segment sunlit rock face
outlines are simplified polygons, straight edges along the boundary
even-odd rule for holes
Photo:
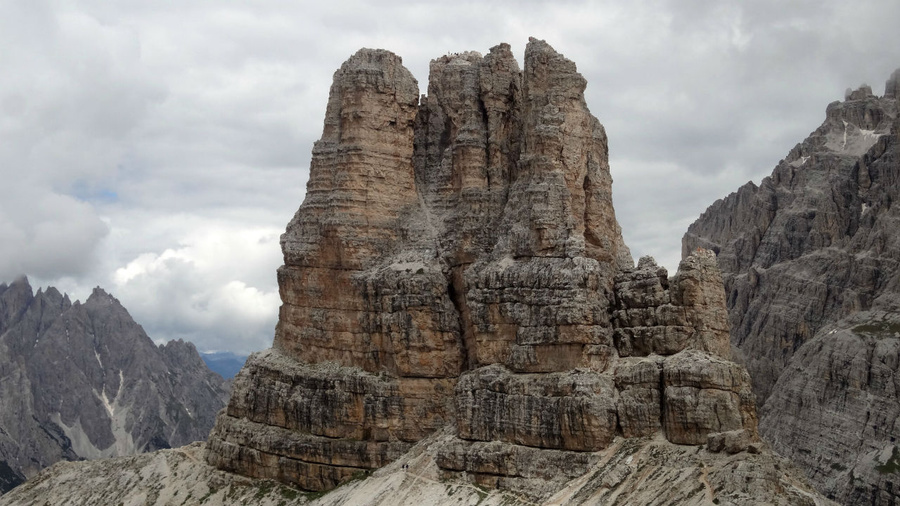
[[[360,49],[334,75],[322,139],[314,146],[307,195],[282,238],[285,265],[277,272],[283,304],[272,350],[252,356],[234,382],[234,393],[209,439],[209,462],[222,469],[280,480],[311,490],[330,489],[359,471],[386,466],[428,435],[448,431],[432,457],[443,477],[465,477],[488,487],[515,487],[522,479],[553,480],[581,475],[599,460],[599,452],[622,438],[659,436],[672,443],[701,446],[712,435],[727,433],[732,454],[757,443],[755,407],[746,370],[730,361],[727,315],[721,277],[713,253],[701,249],[685,259],[674,278],[647,257],[635,267],[613,212],[606,132],[584,103],[585,80],[572,63],[541,40],[529,40],[522,71],[505,43],[483,56],[472,51],[433,59],[427,96],[418,97],[417,83],[395,54],[381,50]]]
[[[701,246],[716,251],[725,281],[733,348],[750,373],[760,408],[760,430],[777,451],[797,462],[823,493],[846,504],[893,504],[900,501],[900,488],[896,486],[900,447],[900,406],[898,366],[900,359],[900,206],[900,74],[899,69],[887,80],[884,97],[876,96],[868,85],[847,92],[845,100],[828,104],[823,124],[795,147],[758,186],[751,182],[714,204],[688,229],[683,241],[684,255]]]

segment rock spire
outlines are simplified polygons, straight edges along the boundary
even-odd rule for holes
[[[285,264],[278,271],[282,305],[273,348],[252,357],[235,380],[233,397],[210,436],[208,461],[221,469],[278,480],[309,490],[328,490],[359,472],[386,466],[425,438],[441,437],[433,452],[433,462],[442,477],[466,477],[484,486],[520,490],[540,498],[548,490],[533,483],[561,484],[586,472],[616,440],[659,436],[665,444],[701,445],[714,440],[714,448],[734,453],[761,448],[756,432],[756,412],[748,373],[730,360],[726,305],[714,254],[700,249],[683,261],[675,277],[646,257],[635,268],[613,211],[606,131],[584,103],[585,81],[574,64],[543,41],[530,38],[521,71],[507,43],[495,46],[484,56],[472,51],[433,59],[427,95],[418,99],[417,84],[394,53],[363,48],[335,72],[322,138],[314,145],[307,196],[281,238]]]

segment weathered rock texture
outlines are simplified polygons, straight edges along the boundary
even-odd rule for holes
[[[37,476],[0,498],[0,505],[46,505],[89,506],[107,505],[179,506],[222,506],[226,505],[283,506],[287,504],[306,504],[306,498],[300,492],[270,481],[256,480],[220,471],[202,463],[205,451],[202,442],[183,447],[136,455],[81,462],[58,462]]]
[[[269,480],[253,479],[217,470],[204,462],[204,449],[199,442],[186,447],[141,455],[77,463],[61,462],[0,498],[0,506],[59,504],[87,506],[102,504],[139,504],[149,506],[181,505],[185,506],[292,505],[325,506],[536,506],[533,496],[549,497],[538,504],[555,505],[631,505],[650,506],[723,504],[738,506],[774,505],[831,506],[835,504],[817,495],[808,485],[792,477],[799,474],[788,461],[773,454],[763,443],[750,445],[752,453],[710,452],[697,445],[672,445],[660,436],[649,438],[616,438],[607,449],[597,453],[556,452],[519,447],[515,454],[501,444],[494,444],[495,450],[507,452],[507,463],[500,478],[507,481],[505,489],[488,490],[449,474],[439,466],[436,455],[455,438],[439,432],[422,441],[397,460],[362,479],[352,480],[325,494],[304,492]],[[587,473],[570,481],[571,455],[592,460]]]
[[[846,101],[829,104],[824,124],[788,154],[759,186],[749,183],[711,206],[689,229],[683,240],[684,255],[699,246],[717,251],[727,293],[732,344],[751,374],[755,393],[762,404],[760,429],[779,452],[795,460],[824,492],[844,503],[892,504],[900,499],[899,458],[900,420],[897,371],[900,322],[900,213],[894,203],[900,201],[900,136],[898,71],[888,80],[884,97],[874,96],[868,85],[848,92]]]
[[[308,490],[328,490],[358,472],[383,467],[438,430],[450,431],[432,453],[441,474],[541,498],[597,463],[616,439],[656,435],[673,444],[704,445],[711,434],[729,434],[723,448],[741,453],[757,442],[755,406],[746,370],[730,361],[727,316],[721,278],[712,252],[697,250],[672,279],[648,257],[635,268],[613,213],[605,131],[584,102],[585,81],[573,64],[544,42],[531,39],[521,72],[507,44],[497,45],[485,56],[469,52],[432,60],[428,96],[417,99],[416,82],[393,53],[361,49],[335,73],[322,139],[314,146],[307,196],[282,237],[285,265],[278,270],[282,306],[273,349],[252,356],[234,382],[234,394],[210,436],[208,461],[221,469],[291,483]]]
[[[33,293],[27,279],[21,278],[10,285],[0,284],[0,447],[0,490],[4,491],[56,461],[98,458],[155,450],[205,439],[227,397],[223,379],[207,370],[193,345],[175,340],[163,346],[155,345],[117,300],[97,287],[85,303],[73,303],[53,287]]]

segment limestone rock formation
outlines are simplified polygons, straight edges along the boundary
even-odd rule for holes
[[[898,500],[896,453],[900,429],[897,364],[900,335],[900,259],[900,213],[894,204],[900,197],[900,101],[897,70],[887,82],[884,97],[876,97],[868,86],[849,92],[845,101],[828,104],[824,123],[792,151],[759,186],[749,183],[711,206],[689,229],[683,240],[683,255],[700,246],[717,252],[727,294],[732,344],[751,374],[754,390],[762,406],[760,429],[779,452],[797,462],[823,492],[846,504],[891,504]]]
[[[220,469],[291,484],[306,490],[330,490],[360,472],[369,472],[416,453],[426,439],[434,477],[522,493],[531,500],[547,500],[570,480],[581,477],[634,438],[634,448],[692,445],[689,454],[712,441],[728,455],[760,450],[755,406],[747,371],[730,360],[727,313],[720,274],[713,253],[701,249],[683,261],[675,277],[646,257],[635,267],[613,212],[606,133],[584,102],[585,81],[573,64],[542,41],[530,39],[521,72],[507,44],[497,45],[485,56],[469,51],[432,60],[428,95],[418,98],[417,84],[396,55],[383,50],[361,49],[335,72],[322,138],[314,145],[307,196],[281,238],[285,264],[277,271],[282,302],[273,349],[251,356],[235,380],[233,394],[209,438],[207,461]],[[607,489],[636,480],[626,477],[624,465],[615,481],[595,486]],[[706,498],[736,490],[697,494]],[[684,498],[698,492],[686,484]]]
[[[117,300],[98,287],[84,303],[71,301],[53,287],[33,293],[27,279],[22,278],[9,285],[0,283],[0,384],[0,481],[3,492],[56,461],[86,459],[123,455],[181,445],[206,438],[217,412],[227,399],[224,381],[206,368],[192,344],[174,340],[163,346],[155,345]]]

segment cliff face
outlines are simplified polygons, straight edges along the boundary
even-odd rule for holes
[[[0,284],[0,411],[0,481],[4,491],[56,461],[116,456],[177,446],[205,438],[227,396],[222,379],[208,370],[191,344],[173,341],[162,347],[155,345],[117,300],[97,287],[85,303],[72,302],[53,287],[33,293],[26,279],[20,279],[10,285]]]
[[[725,283],[733,345],[752,375],[754,391],[762,404],[760,430],[779,452],[799,463],[816,484],[831,496],[847,503],[893,504],[900,492],[895,489],[898,428],[897,372],[900,319],[900,213],[893,203],[900,199],[900,133],[899,70],[887,81],[885,96],[875,97],[867,85],[848,93],[845,100],[828,105],[825,122],[791,152],[759,186],[751,183],[712,205],[689,229],[683,241],[684,255],[699,246],[716,250]]]
[[[306,490],[328,490],[357,473],[389,465],[425,438],[445,434],[427,450],[436,478],[466,478],[484,486],[516,490],[541,498],[616,453],[597,453],[629,439],[702,446],[730,453],[763,450],[756,436],[756,411],[747,371],[730,360],[727,313],[715,255],[702,249],[685,259],[673,279],[649,257],[634,266],[612,209],[606,133],[584,102],[585,81],[573,64],[542,41],[530,39],[521,72],[506,43],[495,47],[485,56],[470,52],[433,59],[427,97],[417,98],[417,84],[396,55],[382,50],[360,50],[335,73],[322,138],[314,147],[307,196],[281,238],[285,263],[278,273],[282,305],[273,348],[252,356],[235,380],[233,394],[209,438],[208,462],[225,470],[294,484]]]

